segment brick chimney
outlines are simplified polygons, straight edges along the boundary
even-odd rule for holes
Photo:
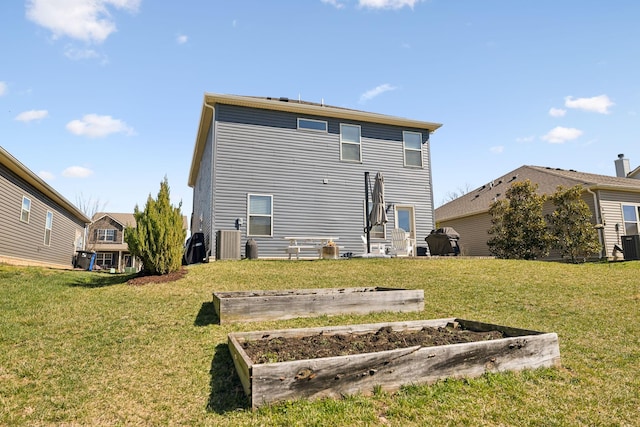
[[[619,177],[627,177],[630,171],[630,164],[628,159],[624,158],[624,154],[618,154],[618,159],[615,160],[616,176]]]

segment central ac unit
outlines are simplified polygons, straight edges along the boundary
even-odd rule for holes
[[[218,230],[216,234],[216,260],[241,260],[241,232],[238,230]]]

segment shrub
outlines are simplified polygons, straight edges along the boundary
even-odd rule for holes
[[[592,214],[586,202],[581,198],[582,186],[577,185],[570,188],[559,186],[550,199],[555,206],[555,210],[547,217],[552,237],[552,247],[559,250],[563,257],[568,257],[574,263],[580,261],[584,262],[589,255],[597,253],[601,248],[594,225],[591,221]]]
[[[532,260],[549,254],[549,244],[550,240],[543,212],[544,196],[536,194],[537,186],[527,180],[522,182],[515,182],[505,193],[505,199],[495,201],[491,206],[489,211],[492,225],[488,231],[491,236],[487,242],[491,253],[499,258]]]
[[[170,203],[170,192],[167,177],[161,183],[157,199],[155,200],[149,195],[146,206],[141,212],[136,204],[134,211],[134,217],[136,221],[136,228],[127,227],[125,231],[125,240],[132,255],[141,259],[145,274],[160,275],[176,271],[181,268],[184,244],[186,233],[183,226],[183,217],[181,213],[181,203],[175,208]]]

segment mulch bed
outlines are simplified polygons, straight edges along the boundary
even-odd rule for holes
[[[384,351],[415,346],[427,347],[499,339],[504,338],[503,333],[498,331],[482,332],[476,332],[462,329],[458,327],[442,327],[434,328],[426,327],[419,331],[393,331],[391,327],[383,327],[376,332],[363,334],[344,334],[326,335],[322,334],[300,337],[266,337],[260,340],[242,342],[242,347],[253,362],[257,364],[340,356]]]
[[[135,277],[127,281],[128,284],[134,286],[139,286],[152,284],[165,283],[176,281],[181,279],[187,274],[187,270],[183,267],[178,271],[162,275],[146,275],[142,274]]]

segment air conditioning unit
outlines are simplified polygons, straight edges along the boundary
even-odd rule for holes
[[[626,235],[621,237],[622,243],[622,247],[624,255],[624,260],[640,260],[640,235]]]
[[[238,230],[218,230],[216,234],[216,260],[241,260],[241,232]]]

